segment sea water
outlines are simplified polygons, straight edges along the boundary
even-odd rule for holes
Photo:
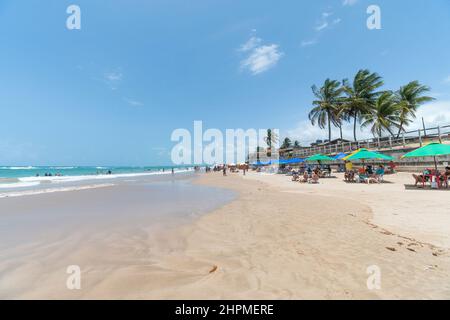
[[[16,189],[23,190],[60,185],[69,183],[80,182],[110,181],[119,178],[130,178],[138,176],[169,174],[174,170],[174,173],[183,173],[192,171],[192,168],[186,167],[174,167],[164,166],[142,167],[100,166],[0,166],[0,193]]]

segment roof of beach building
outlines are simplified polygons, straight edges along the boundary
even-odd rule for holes
[[[343,143],[353,142],[352,141],[345,139],[338,138],[329,141],[327,140],[320,142],[311,143],[311,146],[320,146],[333,145]]]

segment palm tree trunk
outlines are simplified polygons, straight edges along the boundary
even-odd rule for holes
[[[399,125],[399,129],[397,134],[397,138],[399,138],[400,134],[403,129],[403,121],[401,121]]]
[[[390,128],[386,128],[393,138],[395,136],[393,132]]]
[[[355,143],[357,141],[356,132],[357,116],[355,113],[354,118],[354,125],[353,129],[354,139]]]
[[[331,141],[331,122],[330,113],[328,113],[328,141]]]
[[[343,139],[342,126],[341,122],[339,125],[340,133],[340,138],[342,142]]]

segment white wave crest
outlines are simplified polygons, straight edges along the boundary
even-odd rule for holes
[[[15,166],[7,167],[3,166],[5,167],[0,167],[0,169],[5,170],[30,170],[37,169],[36,167],[30,166]]]
[[[0,189],[7,189],[22,188],[31,187],[35,186],[40,185],[40,182],[36,181],[38,182],[21,182],[5,183],[1,183],[0,185]]]
[[[98,184],[96,185],[91,185],[74,187],[58,188],[51,188],[45,189],[31,190],[14,192],[10,192],[0,193],[0,198],[16,197],[34,195],[44,194],[51,193],[59,192],[78,191],[98,188],[111,187],[115,185],[113,184]]]

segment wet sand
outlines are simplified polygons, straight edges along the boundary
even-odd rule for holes
[[[79,265],[83,271],[83,286],[88,291],[96,284],[121,267],[135,264],[136,260],[151,264],[153,260],[153,247],[159,247],[163,250],[167,247],[163,240],[168,230],[190,223],[200,216],[229,201],[236,196],[230,191],[192,185],[193,174],[181,176],[172,176],[145,177],[115,181],[113,185],[104,185],[76,191],[62,191],[68,188],[62,187],[56,192],[7,198],[0,199],[0,298],[44,298],[79,297],[84,294],[84,289],[77,293],[67,290],[65,282],[68,276],[66,270],[68,265]]]

